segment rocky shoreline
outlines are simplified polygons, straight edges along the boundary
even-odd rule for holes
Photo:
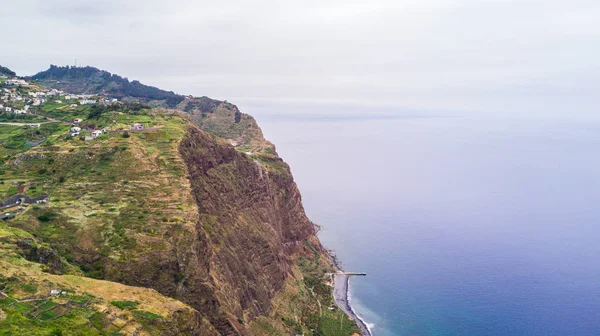
[[[333,293],[334,299],[338,307],[351,318],[354,319],[361,330],[361,334],[364,336],[372,336],[371,332],[364,321],[356,314],[351,305],[349,299],[349,287],[350,275],[344,274],[332,274],[333,282]]]
[[[350,275],[344,274],[336,274],[331,274],[334,300],[336,304],[344,313],[357,322],[357,324],[361,331],[362,336],[372,336],[372,334],[365,322],[356,313],[352,307],[349,298],[349,287]],[[339,260],[333,250],[327,250],[329,257],[337,272],[342,272],[341,262]]]

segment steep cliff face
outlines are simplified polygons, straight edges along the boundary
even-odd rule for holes
[[[193,194],[198,205],[200,218],[197,227],[210,247],[209,265],[217,288],[217,295],[225,306],[239,318],[251,318],[268,313],[270,306],[270,301],[281,288],[285,279],[289,275],[291,255],[299,252],[305,240],[314,235],[314,226],[307,218],[302,207],[299,193],[290,175],[284,176],[271,173],[265,169],[256,161],[237,151],[231,146],[219,142],[209,135],[194,127],[190,127],[188,133],[180,145],[180,150],[188,167]]]
[[[127,269],[120,263],[108,260],[106,278],[133,285],[153,288],[165,295],[177,298],[193,307],[206,316],[215,329],[223,335],[239,334],[250,334],[245,324],[259,316],[268,315],[271,309],[271,301],[283,286],[286,279],[292,276],[291,266],[299,254],[310,253],[304,243],[308,238],[314,240],[314,226],[305,215],[298,190],[285,164],[280,158],[277,163],[287,175],[267,170],[256,160],[238,151],[226,142],[190,125],[179,146],[179,152],[186,166],[192,194],[197,206],[197,221],[171,236],[167,249],[149,252],[137,260],[129,260]]]
[[[230,103],[226,102],[213,101],[213,105],[207,110],[202,110],[192,109],[188,111],[191,120],[203,130],[224,139],[241,151],[248,153],[255,153],[269,150],[274,153],[275,146],[265,139],[261,130],[256,121],[251,115],[241,112],[238,107]]]

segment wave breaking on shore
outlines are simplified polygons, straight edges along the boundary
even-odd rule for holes
[[[375,325],[371,323],[367,323],[361,316],[357,314],[352,305],[351,293],[350,280],[350,276],[347,276],[346,283],[347,288],[347,292],[346,299],[349,310],[353,313],[356,318],[358,325],[363,324],[365,327],[367,331],[367,336],[372,336],[372,329]]]

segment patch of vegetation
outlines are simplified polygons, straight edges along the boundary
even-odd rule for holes
[[[143,318],[149,320],[161,319],[162,317],[161,315],[155,314],[151,312],[138,310],[133,310],[134,314]]]
[[[139,304],[139,302],[131,301],[111,301],[110,303],[115,306],[122,310],[127,309],[132,309],[138,306]]]
[[[187,102],[184,107],[184,112],[191,112],[196,110],[205,113],[210,113],[214,112],[218,105],[223,102],[216,100],[204,96],[199,98],[195,98]]]
[[[47,211],[36,217],[40,222],[50,222],[52,221],[58,217],[58,214],[55,213],[50,211]]]

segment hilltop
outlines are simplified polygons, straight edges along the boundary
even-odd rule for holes
[[[185,98],[170,91],[161,90],[155,87],[145,85],[136,80],[130,81],[128,79],[115,74],[89,66],[83,67],[59,66],[51,65],[49,69],[38,73],[31,77],[32,80],[37,81],[44,86],[58,89],[77,94],[97,94],[117,98],[121,98],[130,97],[142,100],[146,102],[153,101],[162,101],[166,106],[173,107],[180,103]]]
[[[263,139],[262,133],[255,120],[249,115],[240,112],[237,106],[227,102],[205,97],[196,97],[180,95],[171,91],[167,91],[143,84],[136,80],[130,81],[126,78],[91,66],[81,67],[61,66],[51,65],[49,69],[38,73],[30,78],[32,82],[42,86],[77,94],[92,94],[117,99],[121,101],[137,101],[152,107],[159,107],[175,109],[185,112],[203,129],[227,140],[236,146],[243,146],[246,151],[254,151],[268,148],[269,150],[274,151],[274,146]]]
[[[0,65],[0,75],[4,75],[10,77],[15,77],[16,75],[16,73],[15,72],[11,70],[6,67]]]
[[[185,99],[173,109],[153,107],[146,101],[94,93],[77,93],[46,86],[44,80],[5,80],[0,80],[0,98],[5,110],[0,112],[0,224],[0,321],[0,334],[59,335],[278,335],[290,334],[319,335],[351,335],[359,329],[339,309],[328,309],[334,305],[327,273],[334,271],[328,255],[316,236],[314,224],[305,216],[300,194],[287,164],[278,156],[273,145],[266,141],[254,119],[226,101],[208,107],[194,107],[185,112]]]

